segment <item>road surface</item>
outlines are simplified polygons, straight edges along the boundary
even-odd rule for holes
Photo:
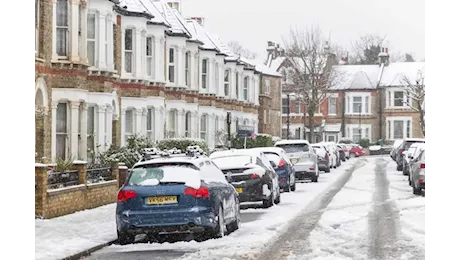
[[[278,259],[283,260],[324,259],[424,259],[424,218],[425,202],[423,197],[413,195],[407,181],[407,177],[400,172],[395,171],[395,164],[389,156],[369,156],[351,160],[344,163],[343,169],[321,174],[319,184],[313,183],[300,184],[299,193],[294,196],[308,196],[304,203],[300,197],[286,197],[282,210],[275,207],[269,211],[265,209],[242,210],[242,227],[254,225],[262,225],[271,219],[275,222],[277,216],[285,219],[283,224],[269,225],[262,229],[242,229],[223,239],[210,241],[204,243],[188,242],[157,244],[141,244],[123,247],[117,246],[110,246],[92,254],[86,259],[147,259],[152,260],[167,259],[252,260]],[[285,210],[295,207],[299,213],[283,216]],[[255,232],[264,232],[265,240],[256,236]],[[256,245],[245,246],[245,241]]]

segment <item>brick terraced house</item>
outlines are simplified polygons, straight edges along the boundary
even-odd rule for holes
[[[147,136],[154,141],[174,137],[203,138],[212,149],[218,141],[218,132],[226,129],[227,110],[232,113],[232,132],[236,131],[236,124],[252,125],[259,133],[260,108],[259,93],[264,80],[281,76],[262,64],[254,65],[235,56],[218,36],[207,31],[203,25],[201,18],[185,18],[181,15],[177,1],[147,0],[36,0],[36,40],[35,57],[36,93],[36,151],[39,157],[43,156],[52,159],[73,157],[87,161],[89,152],[98,152],[106,150],[113,144],[123,146],[129,136],[136,134]],[[280,110],[275,101],[273,111],[266,107],[269,122],[275,121]],[[266,128],[263,122],[263,131],[277,134],[280,130]],[[277,84],[274,79],[272,90],[277,91]]]
[[[420,115],[409,106],[413,101],[406,94],[404,90],[405,83],[404,79],[409,79],[413,85],[424,70],[424,62],[398,62],[390,63],[388,49],[383,49],[379,56],[380,60],[379,64],[371,65],[348,65],[344,63],[333,65],[329,69],[339,70],[340,83],[334,86],[327,99],[323,101],[314,117],[316,127],[315,132],[314,142],[325,141],[337,141],[343,138],[353,139],[356,143],[361,138],[369,139],[373,142],[379,139],[391,140],[409,137],[416,138],[423,137],[420,124]],[[282,110],[283,138],[287,138],[287,115],[289,111],[290,123],[290,139],[308,139],[308,116],[305,112],[305,107],[292,95],[288,97],[290,82],[289,77],[290,69],[289,62],[285,56],[282,48],[272,42],[268,42],[268,57],[266,65],[283,75],[282,84],[283,93]]]

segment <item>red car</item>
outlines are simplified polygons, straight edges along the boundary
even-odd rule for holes
[[[359,157],[365,155],[365,153],[360,145],[356,144],[346,144],[346,145],[348,149],[350,154],[350,158],[357,157]]]

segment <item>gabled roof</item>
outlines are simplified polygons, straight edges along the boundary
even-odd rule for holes
[[[196,21],[192,19],[191,19],[186,21],[186,22],[188,26],[192,32],[191,34],[195,36],[199,41],[203,43],[204,44],[199,47],[201,49],[214,51],[219,52],[219,48],[218,47],[212,40],[209,36],[210,35],[206,32],[205,28]]]
[[[255,66],[255,70],[260,73],[265,75],[277,77],[281,77],[283,76],[274,69],[267,66],[261,62],[254,60],[247,59],[243,57],[238,58],[245,63]]]
[[[399,86],[406,85],[403,78],[407,78],[413,85],[419,77],[419,71],[424,73],[425,69],[425,62],[392,62],[394,63],[389,63],[389,65],[385,67],[383,73],[381,81],[379,86]]]
[[[148,18],[154,18],[154,14],[153,16],[145,7],[141,2],[140,0],[120,0],[118,4],[116,6],[116,11],[125,15],[138,16],[140,16]]]
[[[158,24],[166,25],[168,27],[172,26],[170,25],[159,11],[155,5],[154,2],[157,2],[153,0],[140,0],[140,2],[148,12],[154,16],[155,17],[151,19],[151,23]]]
[[[237,62],[238,58],[238,56],[234,54],[226,44],[221,40],[219,36],[215,35],[212,35],[208,34],[210,37],[213,43],[218,47],[219,51],[227,56],[226,58],[225,56],[225,61],[233,62]]]
[[[379,79],[380,69],[380,65],[336,65],[331,68],[336,72],[338,80],[337,84],[332,88],[336,89],[371,89],[376,88]]]
[[[163,1],[141,0],[144,1],[152,1],[152,2],[164,18],[171,26],[168,32],[173,35],[183,35],[183,36],[191,38],[191,36],[187,29],[182,24],[176,16],[173,9],[164,1]]]

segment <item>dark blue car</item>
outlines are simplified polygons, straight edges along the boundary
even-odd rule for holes
[[[154,238],[165,234],[178,233],[186,233],[199,234],[208,237],[216,238],[224,236],[226,232],[238,229],[240,225],[239,199],[238,194],[232,185],[228,183],[222,171],[213,164],[210,159],[204,156],[200,157],[180,155],[168,157],[156,158],[136,164],[129,175],[126,182],[119,191],[116,210],[116,217],[118,240],[121,245],[133,243],[136,235],[143,234]]]
[[[288,156],[282,148],[274,147],[263,147],[259,148],[254,148],[249,150],[259,151],[265,154],[272,163],[272,165],[276,172],[278,176],[279,185],[281,189],[285,192],[295,191],[296,187],[295,176],[295,171],[293,166],[290,161]]]

